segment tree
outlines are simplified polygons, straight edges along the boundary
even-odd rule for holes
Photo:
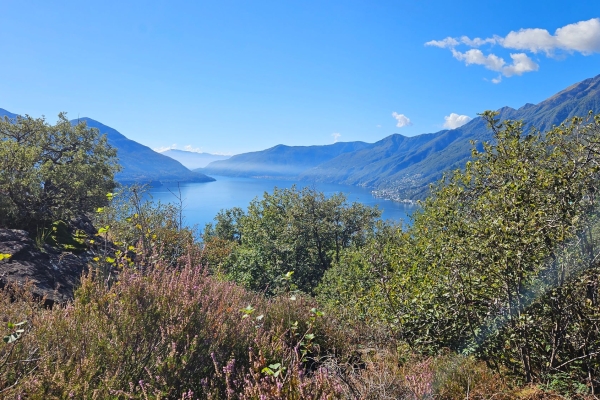
[[[414,228],[419,237],[417,245],[429,276],[433,279],[430,307],[436,306],[438,316],[422,323],[437,344],[476,353],[521,372],[529,382],[540,378],[540,371],[560,365],[570,355],[559,349],[569,336],[566,331],[551,326],[567,327],[572,322],[570,306],[560,292],[584,271],[595,266],[593,227],[596,223],[598,181],[600,168],[600,117],[588,123],[578,118],[544,133],[534,130],[523,133],[522,122],[501,122],[495,119],[496,114],[488,112],[483,115],[493,131],[496,144],[485,143],[483,152],[473,151],[473,161],[469,162],[464,171],[456,171],[450,179],[433,190],[433,195],[424,203],[423,212],[416,220]],[[543,321],[532,310],[548,301],[555,312],[544,314]],[[589,293],[598,291],[596,283]]]
[[[97,129],[86,127],[85,123],[71,124],[64,113],[60,113],[56,125],[50,125],[42,118],[35,119],[27,116],[11,120],[6,117],[0,121],[0,206],[2,210],[0,217],[0,226],[4,227],[24,229],[33,232],[46,228],[53,222],[60,220],[66,221],[103,205],[108,201],[106,195],[115,188],[114,173],[119,169],[116,159],[116,150],[108,145],[106,137],[100,135]]]
[[[256,199],[251,202],[246,213],[238,209],[222,211],[215,219],[217,223],[214,228],[209,227],[204,234],[222,239],[239,243],[233,250],[225,263],[226,274],[232,279],[242,283],[251,289],[274,293],[282,283],[281,278],[287,276],[292,286],[310,294],[317,285],[324,273],[341,255],[343,249],[363,244],[380,216],[380,211],[358,203],[348,204],[342,193],[329,197],[313,189],[306,188],[299,190],[293,187],[289,189],[275,189],[272,194],[265,193],[262,199]]]
[[[600,169],[600,115],[590,119],[576,118],[544,133],[534,130],[524,132],[522,122],[496,120],[496,113],[488,112],[483,114],[494,134],[494,142],[483,144],[483,152],[473,148],[473,156],[464,169],[455,171],[433,187],[408,232],[397,232],[395,241],[352,251],[324,276],[321,292],[329,303],[342,299],[338,307],[352,307],[359,318],[366,312],[379,316],[380,322],[386,323],[397,338],[424,352],[434,353],[446,348],[484,358],[490,364],[507,369],[531,382],[556,381],[552,376],[561,374],[591,390],[600,388],[600,327],[598,250]],[[352,282],[355,277],[342,275],[340,271],[362,277],[378,277],[355,286],[357,290],[347,291],[339,281]]]

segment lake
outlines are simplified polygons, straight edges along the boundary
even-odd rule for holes
[[[418,207],[410,204],[399,203],[388,200],[374,198],[369,190],[358,187],[332,184],[299,182],[280,180],[214,176],[215,182],[181,184],[180,188],[183,201],[185,224],[203,229],[206,223],[212,222],[217,213],[222,209],[239,207],[245,210],[250,202],[257,197],[262,198],[264,192],[272,193],[274,188],[289,188],[296,184],[297,188],[310,187],[322,192],[327,196],[342,192],[347,198],[348,202],[359,202],[368,206],[378,206],[383,212],[381,218],[399,221],[409,225],[410,221],[409,215]],[[177,185],[172,186],[166,185],[159,187],[151,188],[149,192],[155,202],[179,204],[176,196],[179,192]]]

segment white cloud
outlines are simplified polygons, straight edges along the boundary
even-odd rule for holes
[[[524,53],[518,53],[516,54],[510,54],[513,61],[512,65],[505,66],[502,70],[502,74],[507,77],[515,75],[522,75],[523,73],[535,71],[539,70],[539,65],[537,64],[530,58]]]
[[[411,126],[413,124],[412,123],[408,117],[407,117],[403,114],[398,114],[397,112],[393,112],[392,115],[397,121],[397,122],[396,126],[400,128],[407,126]]]
[[[342,135],[339,133],[334,133],[331,135],[334,139],[334,143],[336,143],[340,140],[339,139]]]
[[[169,146],[164,146],[157,148],[153,148],[154,151],[160,153],[170,150],[175,149],[177,149],[177,144],[175,143]]]
[[[187,151],[191,152],[202,153],[202,148],[198,147],[194,147],[191,145],[186,145],[185,147],[184,145],[184,150]]]
[[[452,48],[458,45],[459,45],[459,43],[456,39],[449,37],[439,41],[433,40],[425,43],[426,46],[433,46],[443,48],[448,48],[446,47]]]
[[[564,50],[570,52],[577,52],[587,55],[598,52],[600,52],[600,18],[595,18],[586,21],[582,21],[575,23],[556,29],[555,34],[551,35],[547,30],[538,28],[530,29],[521,29],[518,31],[512,31],[500,42],[503,47],[512,49],[525,50],[535,53],[542,51],[549,55],[558,49]]]
[[[377,128],[381,128],[383,126],[381,124],[377,124],[376,126]]]
[[[470,47],[479,47],[486,44],[496,44],[498,39],[494,38],[488,38],[484,39],[478,38],[470,39],[470,38],[466,36],[462,36],[460,39],[461,43],[462,43]]]
[[[504,59],[492,54],[485,56],[481,50],[477,49],[472,49],[462,53],[452,48],[452,53],[454,57],[459,60],[463,61],[468,65],[474,64],[478,65],[482,65],[491,70],[496,71],[501,71],[505,63]]]
[[[467,36],[456,38],[448,37],[439,41],[433,40],[425,43],[426,46],[433,46],[443,48],[448,48],[456,59],[464,61],[466,65],[481,65],[490,70],[500,72],[501,76],[490,80],[494,83],[500,83],[503,76],[508,77],[538,70],[540,66],[525,53],[518,53],[510,54],[512,61],[508,66],[504,59],[492,53],[486,55],[477,48],[486,45],[498,45],[506,49],[520,50],[529,52],[534,54],[543,53],[547,56],[553,56],[558,49],[568,53],[577,52],[586,55],[594,53],[600,53],[600,18],[595,18],[585,21],[581,21],[558,28],[553,35],[547,30],[540,28],[528,28],[510,32],[504,37],[494,35],[489,38],[476,38],[472,39]],[[455,48],[459,46],[466,46],[472,49],[462,52]]]
[[[585,21],[582,21],[562,27],[556,30],[555,35],[559,44],[562,49],[576,51],[586,55],[596,52],[600,53],[600,18],[596,18]]]
[[[481,65],[490,70],[498,72],[507,77],[515,75],[521,75],[526,72],[537,71],[540,66],[536,63],[524,53],[510,54],[513,64],[507,65],[504,59],[493,54],[484,55],[482,51],[478,49],[472,49],[462,53],[452,48],[452,53],[455,58],[462,61],[467,65],[475,64],[476,65]],[[499,79],[493,79],[492,83],[500,83]]]
[[[461,115],[454,113],[452,113],[448,116],[444,117],[445,121],[443,125],[444,128],[450,129],[454,129],[459,127],[469,122],[471,119],[469,116],[465,115]]]
[[[536,53],[543,51],[548,55],[556,46],[556,40],[547,30],[536,28],[534,29],[520,29],[518,32],[512,31],[504,38],[500,38],[500,43],[503,47],[512,49],[523,50],[527,50]]]

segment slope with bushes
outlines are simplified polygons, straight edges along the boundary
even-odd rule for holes
[[[576,118],[545,132],[526,130],[523,122],[499,120],[495,112],[483,114],[494,139],[473,150],[466,168],[455,170],[435,185],[409,228],[376,221],[378,210],[346,204],[341,195],[328,198],[314,191],[278,190],[252,202],[247,210],[223,210],[198,242],[198,234],[184,225],[180,207],[149,203],[137,187],[109,194],[110,203],[95,210],[94,221],[104,241],[89,244],[96,255],[73,300],[49,309],[32,297],[31,286],[9,285],[0,292],[3,343],[0,347],[0,394],[6,398],[253,399],[385,399],[394,398],[485,399],[596,398],[600,385],[600,322],[598,246],[598,186],[600,170],[600,115]],[[7,257],[1,254],[0,269]]]

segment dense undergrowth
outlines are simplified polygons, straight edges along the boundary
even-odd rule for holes
[[[427,398],[435,395],[439,398],[485,398],[494,394],[498,398],[512,398],[517,392],[510,390],[503,378],[472,358],[449,353],[434,357],[417,356],[408,349],[396,349],[390,341],[387,347],[367,347],[361,344],[361,331],[372,329],[365,326],[343,330],[332,316],[321,315],[313,299],[303,296],[266,298],[262,295],[249,292],[231,283],[215,280],[199,268],[189,264],[177,269],[157,267],[144,275],[134,270],[123,270],[118,283],[109,287],[91,275],[85,277],[73,303],[45,310],[29,293],[27,288],[11,287],[0,294],[3,321],[26,321],[25,332],[18,340],[4,345],[0,353],[0,393],[3,398],[81,398],[280,399],[358,398],[363,399]],[[12,331],[4,324],[2,335]]]
[[[42,299],[32,298],[30,287],[8,286],[0,292],[0,333],[6,340],[0,347],[0,398],[182,399],[490,399],[594,398],[600,387],[600,329],[597,196],[600,168],[600,118],[574,121],[546,133],[522,132],[520,123],[494,121],[494,114],[486,114],[498,142],[473,153],[473,161],[436,186],[409,228],[378,221],[379,211],[347,202],[341,195],[328,198],[312,190],[278,190],[252,202],[246,213],[242,209],[223,210],[201,236],[184,225],[180,207],[147,202],[138,187],[107,195],[108,205],[94,209],[98,235],[84,242],[96,255],[72,302],[44,309]]]

